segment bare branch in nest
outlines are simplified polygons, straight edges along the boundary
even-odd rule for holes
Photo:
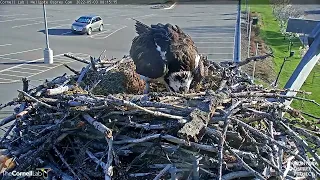
[[[69,54],[65,53],[67,54],[64,54],[64,56],[72,59],[86,64],[90,64],[90,62],[86,60],[79,58],[73,55]]]
[[[239,178],[247,178],[252,177],[255,175],[251,172],[247,171],[235,171],[237,172],[232,172],[227,174],[221,177],[223,178],[220,179],[225,180],[231,180]]]
[[[66,64],[63,64],[66,68],[72,72],[77,75],[80,75],[80,73],[72,68]]]
[[[119,99],[113,96],[109,95],[108,98],[110,98],[112,100],[111,103],[116,103],[121,105],[125,105],[130,107],[139,109],[155,116],[161,116],[173,119],[175,119],[179,120],[180,123],[185,123],[186,121],[186,119],[184,117],[172,115],[164,113],[157,111],[152,111],[137,105],[131,102],[124,100]]]
[[[263,60],[269,57],[273,57],[275,56],[271,53],[268,53],[268,54],[260,56],[256,56],[247,58],[243,61],[240,61],[238,64],[238,66],[242,66],[247,64],[253,61],[262,60]]]
[[[227,145],[226,144],[226,149],[231,152],[231,153],[237,157],[237,158],[241,163],[241,164],[247,171],[251,172],[254,176],[260,178],[258,179],[266,180],[266,178],[261,175],[261,174],[257,172],[253,169],[238,156],[237,153],[236,153]]]
[[[159,172],[159,174],[152,180],[160,180],[161,177],[166,173],[167,173],[172,166],[173,165],[168,164],[164,169]]]
[[[89,159],[91,159],[101,167],[101,168],[106,169],[106,164],[98,159],[98,158],[93,155],[93,153],[88,150],[86,150],[87,155],[91,158]]]
[[[73,175],[79,180],[80,180],[80,179],[74,171],[66,161],[63,156],[54,145],[53,148],[54,150],[61,160]]]
[[[27,93],[23,91],[17,90],[17,91],[21,93],[25,96],[29,98],[33,101],[37,102],[38,104],[46,107],[52,109],[57,109],[57,108],[45,103],[38,100]]]
[[[86,113],[82,115],[83,118],[92,125],[99,131],[105,135],[106,139],[108,139],[112,137],[112,130],[107,127],[101,123],[97,121],[88,114]]]

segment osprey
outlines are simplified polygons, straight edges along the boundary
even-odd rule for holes
[[[185,93],[189,91],[192,80],[199,80],[200,68],[202,65],[201,59],[197,49],[191,37],[183,32],[177,25],[173,26],[170,24],[160,24],[148,26],[139,21],[134,19],[136,21],[135,28],[138,35],[133,39],[130,51],[130,55],[136,66],[136,71],[146,83],[146,87],[144,93],[149,93],[149,81],[157,81],[165,85],[168,91],[172,91],[176,92]]]

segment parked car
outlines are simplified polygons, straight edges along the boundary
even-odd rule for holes
[[[89,15],[87,16],[82,16],[80,17],[72,24],[71,29],[73,33],[78,33],[91,35],[93,31],[102,31],[103,29],[103,21],[101,17],[99,16],[93,15]]]

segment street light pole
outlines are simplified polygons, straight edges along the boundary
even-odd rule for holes
[[[50,49],[49,44],[48,32],[47,25],[46,11],[45,4],[45,0],[43,3],[44,22],[45,26],[46,45],[46,48],[44,50],[44,63],[47,64],[52,64],[53,62],[53,51]]]

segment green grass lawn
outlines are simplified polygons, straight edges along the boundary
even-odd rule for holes
[[[250,4],[250,12],[257,12],[259,15],[260,35],[266,44],[273,50],[275,58],[274,57],[275,71],[278,73],[284,57],[289,55],[288,48],[289,40],[285,39],[284,38],[280,31],[279,23],[274,16],[272,12],[272,7],[269,3],[269,0],[249,0]],[[299,48],[302,44],[298,38],[294,38],[293,43],[292,50],[295,51],[295,55],[289,59],[292,60],[286,63],[281,73],[279,80],[279,88],[283,88],[289,78],[301,60]],[[301,89],[307,91],[312,92],[312,95],[307,95],[304,97],[316,100],[318,102],[320,102],[320,83],[318,83],[320,80],[320,67],[318,64],[309,76]],[[294,100],[292,106],[293,107],[320,117],[320,107],[317,106],[309,102],[303,102]],[[313,75],[314,71],[319,77],[314,77],[314,81],[312,84]],[[242,7],[243,11],[245,9],[243,5]]]

